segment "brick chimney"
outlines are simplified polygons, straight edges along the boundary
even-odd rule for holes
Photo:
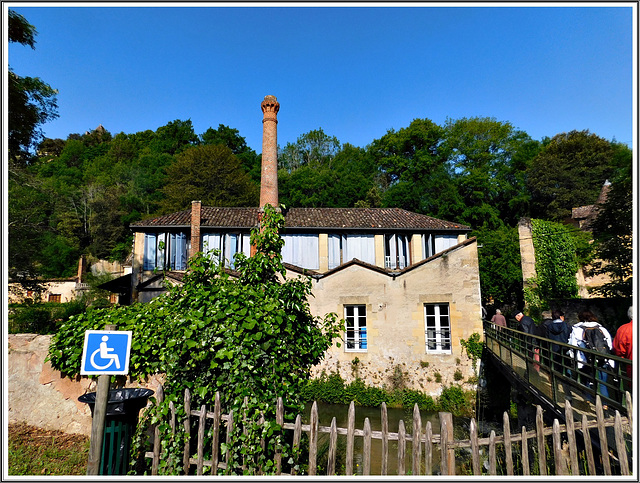
[[[191,216],[191,240],[189,252],[189,258],[193,257],[200,249],[200,241],[201,237],[200,233],[201,217],[201,201],[192,201]]]
[[[278,208],[278,191],[277,168],[277,116],[280,106],[275,96],[267,95],[261,103],[261,107],[263,114],[263,135],[262,154],[261,177],[260,208],[264,208],[265,204],[269,204],[275,208]]]

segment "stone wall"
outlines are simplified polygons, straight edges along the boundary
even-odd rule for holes
[[[51,335],[21,334],[10,334],[8,340],[8,362],[4,376],[7,385],[8,407],[8,419],[10,423],[21,422],[48,430],[59,430],[70,433],[90,435],[92,421],[89,406],[78,401],[78,397],[88,392],[94,392],[96,378],[78,377],[76,379],[62,378],[60,372],[53,369],[50,363],[45,361],[51,339]],[[160,381],[155,377],[146,384],[139,384],[131,381],[125,382],[124,387],[146,387],[156,391]]]

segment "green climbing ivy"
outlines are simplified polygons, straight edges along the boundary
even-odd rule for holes
[[[61,327],[50,346],[49,358],[53,366],[67,375],[74,376],[79,373],[84,330],[104,328],[105,324],[115,324],[118,330],[131,330],[133,334],[130,362],[130,377],[142,378],[159,373],[165,373],[164,401],[154,405],[148,413],[148,423],[159,423],[163,456],[159,471],[166,476],[180,473],[185,432],[179,426],[174,436],[166,419],[172,402],[179,417],[184,417],[184,390],[189,389],[192,395],[192,407],[213,406],[215,392],[221,393],[223,412],[234,411],[234,429],[224,450],[229,452],[229,464],[224,474],[256,474],[259,469],[267,475],[273,468],[276,447],[281,450],[286,465],[293,451],[282,438],[281,428],[275,423],[275,402],[281,396],[285,404],[285,414],[294,415],[303,412],[304,402],[299,394],[308,380],[311,367],[320,362],[340,328],[336,314],[329,314],[322,318],[312,317],[307,300],[311,293],[311,280],[303,277],[287,279],[280,252],[283,242],[278,233],[284,226],[284,216],[267,205],[259,230],[252,231],[251,241],[258,251],[252,258],[237,254],[235,260],[239,278],[231,277],[220,264],[200,254],[191,259],[181,286],[170,287],[169,291],[148,303],[89,312],[72,318]],[[139,438],[137,450],[143,454],[143,438]],[[260,416],[264,416],[264,423],[259,423]]]
[[[575,298],[578,294],[578,288],[576,274],[579,269],[576,254],[576,242],[569,228],[565,225],[545,220],[532,219],[532,235],[535,252],[536,284],[535,293],[531,293],[527,296],[543,301],[560,298]]]

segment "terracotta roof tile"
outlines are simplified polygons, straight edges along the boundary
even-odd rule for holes
[[[304,228],[309,229],[334,229],[377,230],[388,229],[401,230],[405,229],[470,231],[470,227],[457,223],[450,222],[419,214],[398,208],[292,208],[284,211],[286,227],[290,229]],[[252,228],[257,225],[259,208],[221,207],[209,207],[203,206],[201,210],[201,228]],[[190,227],[190,209],[144,220],[132,225],[132,229],[183,227]]]

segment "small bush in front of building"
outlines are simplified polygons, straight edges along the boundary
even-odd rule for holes
[[[86,304],[81,299],[69,302],[61,303],[48,302],[42,303],[27,302],[20,304],[11,304],[8,316],[8,332],[12,334],[25,333],[44,335],[56,333],[59,324],[67,320],[72,316],[86,311]]]
[[[455,371],[454,376],[453,376],[455,381],[459,381],[463,379],[464,377],[461,371],[459,369]]]

